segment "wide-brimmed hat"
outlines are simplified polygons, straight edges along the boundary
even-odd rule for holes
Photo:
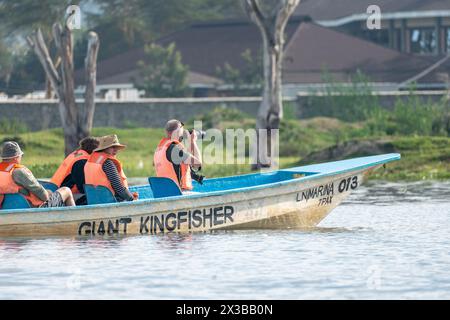
[[[106,136],[105,136],[98,138],[99,142],[99,146],[95,149],[93,150],[94,152],[104,150],[110,147],[117,147],[121,149],[126,148],[126,146],[119,143],[119,141],[117,135],[108,135]]]
[[[3,143],[2,148],[1,154],[0,158],[5,159],[10,159],[15,158],[24,154],[21,149],[18,143],[13,141],[8,141]]]

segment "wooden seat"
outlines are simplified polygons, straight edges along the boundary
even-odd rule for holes
[[[174,181],[169,178],[163,177],[149,177],[148,180],[152,190],[154,198],[159,198],[177,196],[183,195],[179,187]]]
[[[84,187],[88,205],[100,204],[113,203],[117,202],[117,200],[109,189],[103,186],[94,186],[89,184],[85,184]]]
[[[13,193],[15,194],[4,194],[3,197],[3,201],[1,205],[1,209],[7,210],[8,209],[24,209],[29,208],[31,207],[29,203],[23,195],[18,193]]]

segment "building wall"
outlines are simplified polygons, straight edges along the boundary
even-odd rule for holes
[[[97,102],[94,119],[94,127],[116,127],[121,128],[133,126],[140,127],[163,127],[168,119],[176,118],[185,121],[195,119],[197,115],[208,112],[218,106],[238,109],[256,118],[261,98],[248,98],[201,98],[179,99],[149,99],[140,101],[122,102]],[[13,101],[0,101],[0,120],[17,121],[26,125],[30,131],[36,131],[59,127],[61,123],[57,103],[53,101],[25,101],[21,102]],[[325,101],[325,97],[316,97],[312,100],[310,95],[304,93],[293,99],[287,99],[292,107],[295,115],[299,119],[330,115],[330,108]],[[397,93],[387,92],[379,94],[379,101],[382,106],[388,109],[392,109],[397,98],[408,99],[408,93]],[[441,99],[444,92],[419,92],[420,97],[425,100],[430,99],[434,101]]]
[[[195,114],[202,114],[212,110],[218,106],[223,106],[229,108],[236,108],[251,115],[256,116],[260,102],[260,98],[191,98],[187,99],[148,99],[136,101],[122,102],[97,102],[94,117],[94,126],[99,127],[128,127],[132,126],[143,127],[163,127],[168,119],[176,118],[185,121],[195,118]],[[26,125],[29,130],[34,131],[49,129],[50,128],[61,127],[61,122],[57,103],[53,101],[10,101],[0,101],[0,121],[5,119],[17,121]]]

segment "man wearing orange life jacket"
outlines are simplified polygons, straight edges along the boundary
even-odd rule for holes
[[[123,170],[121,162],[116,157],[117,153],[127,146],[120,144],[116,135],[110,135],[99,138],[99,145],[90,156],[84,168],[84,171],[86,184],[90,184],[96,186],[103,186],[109,189],[118,201],[132,201],[138,199],[138,193],[131,193],[128,188],[127,178]]]
[[[190,152],[186,151],[184,146],[181,142],[186,133],[183,127],[185,125],[178,120],[173,119],[168,121],[165,127],[166,135],[159,143],[154,155],[154,164],[157,177],[166,177],[171,179],[184,191],[188,191],[193,190],[191,174],[191,167],[196,168],[201,168],[202,163],[201,158],[201,154],[197,145],[197,134],[195,130],[193,130],[190,136],[191,148]]]
[[[21,150],[19,145],[16,142],[10,141],[4,143],[2,147],[0,169],[0,205],[3,200],[3,195],[10,193],[20,193],[25,197],[32,207],[51,207],[74,206],[75,204],[71,190],[65,187],[59,189],[53,193],[49,190],[45,190],[32,174],[30,170],[20,164],[22,159],[23,152]]]
[[[84,195],[84,183],[85,185],[84,167],[94,149],[98,147],[99,143],[98,139],[93,137],[88,137],[80,140],[80,148],[69,155],[66,158],[52,177],[51,182],[59,187],[63,186],[71,189],[77,204],[78,205],[86,204],[86,198]]]

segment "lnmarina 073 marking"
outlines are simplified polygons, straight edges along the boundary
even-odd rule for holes
[[[296,200],[298,202],[304,201],[307,202],[310,200],[318,199],[318,206],[323,206],[331,204],[336,190],[337,189],[339,193],[342,193],[350,190],[355,190],[358,186],[358,176],[351,176],[346,178],[323,185],[320,185],[297,193]],[[339,187],[335,189],[335,184]]]

